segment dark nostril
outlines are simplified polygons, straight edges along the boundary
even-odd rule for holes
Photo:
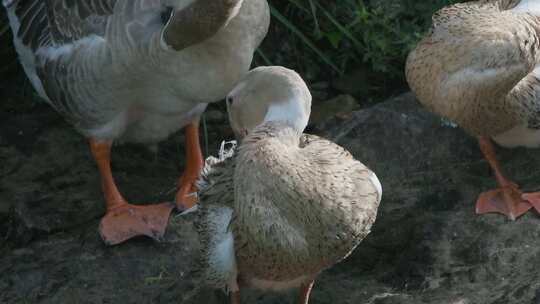
[[[226,101],[228,105],[232,105],[233,101],[233,98],[229,96],[229,97],[226,98]]]

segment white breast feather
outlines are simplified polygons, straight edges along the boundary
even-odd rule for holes
[[[214,229],[210,242],[209,255],[208,255],[210,270],[225,281],[230,291],[238,291],[237,278],[237,268],[234,247],[234,239],[232,231],[228,230],[229,225],[232,218],[232,209],[224,207],[217,207],[208,213],[208,219]]]
[[[372,183],[376,188],[378,193],[378,197],[379,201],[381,200],[382,196],[382,186],[380,182],[375,173],[371,172],[370,177],[370,179]]]
[[[536,148],[540,147],[540,130],[529,129],[525,126],[518,126],[508,131],[499,135],[493,137],[494,141],[500,145],[504,147],[511,148],[519,147]]]

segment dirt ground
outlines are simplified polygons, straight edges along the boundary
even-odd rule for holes
[[[378,219],[371,234],[346,261],[323,274],[316,283],[311,303],[414,304],[426,303],[473,304],[540,303],[540,273],[535,269],[540,263],[540,217],[532,211],[513,223],[499,215],[475,216],[474,201],[480,192],[495,186],[490,170],[472,139],[460,130],[420,109],[410,93],[374,107],[320,123],[309,130],[334,140],[345,147],[376,172],[383,184],[384,193]],[[137,239],[116,247],[104,247],[97,233],[98,222],[104,211],[97,172],[84,139],[47,106],[27,99],[14,99],[4,96],[0,108],[0,303],[180,303],[195,286],[188,274],[197,252],[198,241],[189,217],[173,217],[165,240],[159,243],[146,239]],[[133,202],[156,202],[172,200],[176,181],[181,171],[183,155],[182,137],[179,133],[153,150],[138,146],[117,146],[113,153],[113,170],[122,191]],[[509,175],[528,190],[540,189],[540,172],[534,168],[540,161],[538,150],[500,150],[501,160]],[[217,122],[208,124],[208,150],[215,153],[220,141],[232,136],[216,110],[209,119]],[[249,291],[244,294],[244,303],[294,303],[294,294],[266,294]],[[226,303],[224,293],[205,289],[187,302],[199,304]]]

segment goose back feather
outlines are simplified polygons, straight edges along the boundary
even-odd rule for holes
[[[299,139],[298,134],[291,128],[273,122],[261,125],[245,138],[238,151],[237,166],[234,174],[235,188],[235,220],[232,226],[235,237],[240,280],[264,289],[269,285],[277,289],[292,287],[276,285],[272,282],[301,282],[302,278],[309,280],[320,272],[345,258],[369,232],[376,217],[377,208],[381,198],[381,187],[375,175],[343,148],[329,141],[313,135],[306,135]]]
[[[296,287],[311,280],[322,271],[347,257],[368,233],[375,219],[382,192],[381,185],[373,172],[352,157],[349,152],[329,141],[313,135],[303,135],[299,140],[297,131],[279,123],[268,123],[258,127],[245,138],[233,157],[220,162],[208,162],[202,176],[204,183],[200,193],[199,227],[202,243],[200,268],[204,269],[204,281],[216,287],[237,291],[236,280],[241,284],[265,290],[281,290]],[[230,248],[234,248],[234,257],[221,256],[218,260],[217,248]],[[218,215],[229,222],[225,225],[216,219]],[[222,253],[231,251],[218,250]]]
[[[408,82],[420,101],[429,109],[456,122],[472,135],[496,137],[517,127],[534,128],[539,118],[540,102],[537,95],[539,81],[537,69],[539,63],[540,37],[540,7],[532,1],[506,0],[484,0],[457,4],[447,7],[434,14],[432,29],[411,53],[407,61],[406,74]]]
[[[231,19],[211,37],[178,50],[172,47],[163,39],[163,31],[172,23],[170,19],[183,14],[174,13],[196,4],[209,1],[166,0],[4,0],[21,62],[36,91],[85,135],[101,139],[120,139],[128,141],[147,142],[159,141],[184,126],[204,111],[207,103],[221,100],[248,70],[255,50],[265,35],[269,25],[269,11],[266,0],[234,1],[242,4]]]

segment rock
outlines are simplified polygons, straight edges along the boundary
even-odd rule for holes
[[[365,110],[319,123],[316,129],[345,147],[376,172],[383,184],[384,193],[378,219],[370,235],[347,260],[321,275],[315,286],[311,303],[432,304],[448,303],[491,304],[540,303],[540,273],[535,269],[540,263],[540,219],[532,211],[513,223],[498,215],[475,216],[474,203],[477,194],[495,185],[488,166],[481,156],[474,139],[419,107],[412,95],[408,94]],[[42,108],[18,115],[10,120],[0,120],[0,160],[10,159],[9,168],[0,170],[0,201],[11,201],[9,220],[0,224],[0,240],[9,239],[0,250],[0,303],[176,303],[193,290],[195,284],[189,275],[198,249],[198,241],[189,216],[173,217],[165,240],[159,243],[146,239],[137,239],[112,248],[102,245],[97,233],[97,225],[103,209],[98,176],[84,140],[51,111]],[[128,198],[137,202],[172,200],[180,160],[178,136],[160,145],[160,152],[155,156],[136,146],[115,147],[113,163],[118,182]],[[540,182],[540,172],[530,167],[540,161],[540,154],[534,150],[500,150],[500,158],[509,175],[528,190],[536,190]],[[270,294],[249,291],[244,294],[244,303],[293,303],[294,293]],[[204,290],[188,302],[194,304],[224,304],[226,298],[220,291]],[[24,141],[15,135],[20,128],[25,130]],[[217,150],[218,142],[212,142],[209,149]]]
[[[343,117],[351,113],[356,110],[360,107],[358,103],[355,98],[349,95],[339,95],[329,100],[322,102],[314,102],[312,105],[312,110],[310,118],[310,123],[315,125],[319,124],[328,119],[337,115]]]
[[[540,273],[534,269],[540,262],[540,247],[536,241],[540,235],[540,220],[535,212],[530,212],[514,223],[499,215],[475,216],[474,204],[478,194],[496,186],[488,165],[482,157],[475,140],[459,129],[421,109],[410,93],[364,111],[357,112],[347,121],[330,121],[318,128],[326,130],[324,134],[346,148],[376,172],[383,185],[383,198],[378,218],[371,233],[348,260],[334,270],[347,278],[345,272],[356,273],[355,281],[349,285],[334,281],[325,288],[336,288],[336,294],[344,294],[349,290],[355,290],[356,295],[350,295],[344,303],[357,303],[370,298],[359,294],[370,294],[378,289],[408,296],[395,303],[537,303],[540,286]],[[531,169],[531,165],[540,163],[540,156],[537,150],[518,149],[512,150],[500,150],[499,157],[509,176],[528,190],[537,190],[540,183],[540,170]]]

